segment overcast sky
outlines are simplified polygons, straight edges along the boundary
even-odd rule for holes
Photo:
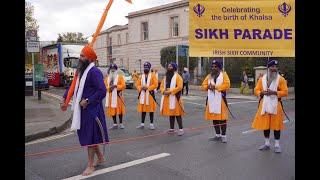
[[[39,30],[38,34],[41,41],[47,41],[56,40],[58,36],[58,33],[69,32],[82,32],[85,36],[89,36],[94,33],[103,12],[109,1],[110,0],[28,0],[34,7],[34,16],[37,20],[39,26]],[[124,0],[114,0],[103,27],[102,31],[114,25],[123,25],[128,23],[126,16],[128,13],[165,4],[178,1],[180,0],[132,0],[133,4],[129,4]]]

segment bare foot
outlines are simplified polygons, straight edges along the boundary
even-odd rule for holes
[[[105,161],[104,157],[100,157],[100,159],[99,157],[95,163],[94,162],[94,167],[98,166],[105,162],[106,160]]]
[[[95,169],[93,166],[88,166],[82,174],[83,176],[87,176],[93,173]]]

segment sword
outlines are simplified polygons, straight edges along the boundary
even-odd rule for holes
[[[222,94],[223,99],[230,114],[233,119],[237,120],[237,118],[235,118],[235,117],[231,111],[229,107],[225,96],[223,95]]]
[[[229,107],[226,99],[224,95],[223,98],[221,99],[223,99],[230,114],[233,119],[237,120],[238,119],[234,116]],[[208,96],[206,99],[206,106],[208,102]]]
[[[278,98],[278,102],[279,101],[282,108],[282,110],[286,117],[289,121],[290,122],[291,121],[289,117],[285,111],[284,108],[281,98]],[[258,107],[259,109],[259,105],[264,95],[260,95],[261,98],[259,100]]]
[[[178,103],[180,107],[185,114],[186,114],[186,113],[183,108],[179,101],[180,99],[181,91],[179,91],[179,92],[175,94],[177,101],[177,105]]]
[[[119,91],[118,90],[117,95],[121,101],[124,105],[125,107],[126,105],[123,100],[120,96],[119,94],[122,92],[120,91]],[[119,93],[118,93],[118,92],[119,92]]]
[[[279,100],[283,111],[286,117],[289,121],[290,122],[291,121],[289,117],[285,111],[282,103],[281,99]]]
[[[184,110],[182,106],[179,101],[178,99],[177,105],[178,103],[180,107],[185,114],[187,114]]]
[[[160,106],[157,102],[155,96],[153,91],[153,93],[149,92],[156,104],[160,107]],[[138,98],[137,99],[141,98],[140,97],[141,91],[143,90],[141,90],[138,95]]]
[[[97,119],[95,119],[99,127],[103,141],[103,156],[105,156],[105,148],[106,144],[104,131],[101,123],[98,117],[95,118]]]
[[[97,116],[93,116],[92,112],[89,110],[88,111],[91,115],[91,116],[95,117],[95,119],[97,123],[100,130],[103,142],[103,156],[105,156],[105,148],[106,144],[105,135],[102,125],[102,124],[100,120]]]
[[[160,106],[157,102],[155,97],[154,90],[152,94],[151,92],[150,94],[157,105],[160,107]]]
[[[222,99],[223,99],[230,114],[233,119],[237,120],[237,118],[235,118],[235,117],[231,111],[228,105],[227,100],[225,94],[227,93],[224,91],[220,92],[222,93]],[[207,95],[206,102],[206,106],[208,101],[208,97]],[[211,85],[211,79],[209,82],[209,85]],[[213,93],[215,93],[215,90],[213,90]]]
[[[175,94],[175,96],[177,100],[177,105],[178,103],[180,107],[184,113],[186,113],[183,108],[179,101],[180,97],[181,90],[180,92],[179,90],[179,92]],[[169,95],[168,95],[166,96],[171,96]]]

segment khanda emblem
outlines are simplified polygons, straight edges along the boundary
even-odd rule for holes
[[[285,3],[283,3],[278,6],[278,10],[282,13],[285,18],[291,10],[291,6],[288,4],[284,2]]]
[[[197,5],[193,7],[194,12],[196,13],[198,17],[201,17],[205,10],[205,7],[203,5],[197,4]]]

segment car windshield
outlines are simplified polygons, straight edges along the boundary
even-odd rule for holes
[[[69,68],[69,67],[73,68],[77,68],[79,62],[79,58],[73,57],[68,57],[64,59],[64,63],[65,67]]]
[[[121,69],[122,73],[123,72],[126,77],[130,76],[130,75],[129,71],[125,69]]]

